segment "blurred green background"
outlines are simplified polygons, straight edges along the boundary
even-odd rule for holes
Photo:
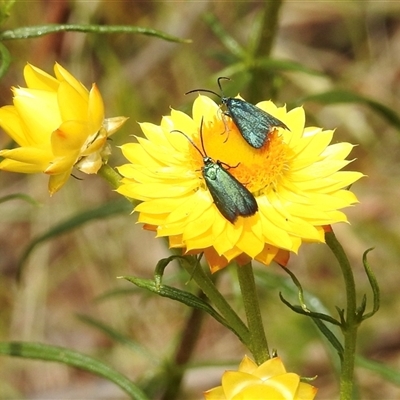
[[[107,117],[122,115],[131,118],[113,138],[113,146],[135,140],[134,135],[142,135],[137,122],[148,121],[156,124],[173,108],[189,112],[195,95],[185,96],[186,91],[199,87],[217,90],[216,77],[228,74],[233,79],[224,86],[226,95],[235,95],[239,92],[252,103],[271,98],[280,105],[287,104],[288,108],[304,104],[308,124],[336,130],[334,142],[345,141],[357,144],[350,157],[356,160],[348,167],[368,175],[352,187],[361,204],[346,210],[350,223],[337,226],[335,230],[353,265],[360,297],[366,292],[371,306],[370,290],[360,259],[367,248],[376,247],[368,256],[382,290],[381,311],[360,328],[359,354],[400,369],[399,265],[400,247],[400,167],[399,163],[400,49],[400,3],[396,1],[283,1],[271,58],[282,61],[255,73],[239,54],[253,42],[265,6],[264,2],[242,1],[17,1],[1,30],[47,23],[128,24],[157,29],[193,41],[189,44],[171,43],[144,35],[60,33],[35,39],[4,42],[13,57],[10,68],[0,83],[0,105],[12,103],[11,86],[24,86],[22,71],[27,61],[51,74],[56,60],[88,86],[97,82],[105,102]],[[122,274],[150,278],[159,259],[169,254],[164,242],[135,224],[138,218],[127,211],[90,222],[37,246],[25,262],[20,282],[16,279],[19,260],[31,242],[59,223],[80,213],[120,199],[99,176],[84,176],[82,180],[70,179],[65,187],[52,198],[48,197],[46,176],[28,176],[0,172],[0,197],[15,193],[25,193],[37,201],[36,206],[18,199],[0,204],[0,341],[19,340],[52,344],[72,348],[106,361],[130,377],[146,384],[159,371],[167,367],[189,310],[170,300],[149,295],[116,278]],[[304,376],[318,375],[319,399],[337,399],[338,388],[332,365],[337,361],[308,319],[293,313],[279,301],[278,292],[286,290],[276,283],[276,277],[285,277],[275,264],[268,267],[258,266],[260,294],[270,346],[277,349],[287,368]],[[58,364],[0,357],[0,399],[74,399],[89,398],[126,399],[124,393],[112,384],[90,374]],[[246,351],[232,333],[207,317],[184,383],[181,399],[200,399],[202,391],[219,384],[222,371],[236,366]],[[322,301],[336,317],[334,306],[344,307],[344,290],[339,270],[326,245],[303,245],[298,256],[292,255],[289,265],[306,289]],[[362,399],[400,399],[400,388],[365,368],[356,368]],[[238,289],[233,270],[219,272],[220,287],[239,311],[241,306],[236,300]],[[115,340],[77,314],[101,321],[132,340],[131,347]],[[166,270],[166,282],[190,291],[193,283],[175,265]],[[114,167],[125,162],[117,147],[108,163]],[[342,94],[333,97],[331,90],[352,92],[361,102]],[[0,148],[8,147],[11,143],[5,133],[0,133]],[[267,51],[260,43],[258,52]]]

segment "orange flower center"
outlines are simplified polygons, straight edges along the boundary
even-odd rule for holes
[[[205,155],[210,157],[215,161],[220,161],[223,167],[251,191],[254,195],[259,195],[272,189],[275,187],[281,175],[287,170],[288,162],[288,147],[283,141],[278,129],[274,129],[269,135],[264,145],[261,149],[256,149],[249,145],[242,136],[233,121],[228,117],[224,116],[221,120],[218,116],[210,123],[204,123],[202,129],[202,135]],[[201,169],[204,164],[202,158],[195,148],[191,145],[190,156],[193,161],[193,170],[197,170],[201,176]],[[200,134],[193,138],[195,144],[203,151]]]

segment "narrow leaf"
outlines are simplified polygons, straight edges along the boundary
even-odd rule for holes
[[[156,359],[153,354],[146,350],[146,348],[140,344],[132,340],[126,336],[117,331],[110,326],[96,319],[90,317],[86,315],[78,314],[77,316],[79,320],[95,328],[100,331],[106,335],[114,341],[123,345],[127,347],[133,351],[142,355],[149,361],[156,365],[157,365]]]
[[[204,17],[205,22],[209,25],[215,35],[230,52],[237,57],[243,61],[246,57],[246,53],[244,49],[223,27],[219,21],[214,14],[210,13],[206,13]]]
[[[380,306],[380,289],[374,273],[373,272],[368,262],[367,257],[368,253],[374,249],[371,248],[364,252],[363,257],[363,262],[364,268],[368,278],[373,294],[373,310],[369,313],[368,313],[363,316],[363,320],[364,320],[371,317],[379,310]]]
[[[157,264],[155,270],[154,277],[154,281],[157,289],[161,286],[162,282],[162,278],[164,273],[165,268],[169,265],[169,263],[175,260],[182,260],[187,262],[192,265],[194,265],[194,269],[195,268],[200,265],[199,264],[203,253],[201,253],[199,257],[200,258],[193,257],[195,256],[183,255],[173,255],[167,258],[159,260]]]
[[[309,317],[318,319],[323,320],[330,323],[334,325],[340,326],[340,322],[335,319],[329,315],[321,313],[311,311],[300,306],[290,304],[283,296],[280,292],[279,296],[282,302],[287,306],[293,311],[299,314],[301,314]]]
[[[304,292],[300,282],[297,278],[295,274],[288,269],[282,265],[281,264],[281,268],[289,275],[293,282],[296,286],[298,290],[298,294],[299,302],[301,306],[304,311],[308,312],[310,311],[305,303],[304,296]]]
[[[317,94],[306,96],[296,101],[297,104],[302,104],[306,102],[316,102],[322,104],[354,103],[358,103],[366,105],[385,119],[391,124],[400,130],[400,117],[398,113],[386,106],[372,99],[350,91],[338,89],[339,90],[333,90]]]
[[[313,321],[316,325],[319,330],[326,338],[332,345],[336,350],[338,354],[340,359],[343,360],[343,356],[344,350],[342,345],[335,335],[334,334],[320,319],[316,318],[312,318]]]
[[[294,61],[288,60],[284,60],[268,58],[262,58],[256,60],[251,63],[251,66],[260,69],[273,73],[282,72],[286,71],[293,72],[305,73],[310,75],[319,76],[323,75],[323,73],[305,66],[302,64]],[[250,66],[248,62],[244,61],[240,61],[235,63],[231,63],[226,67],[220,71],[212,78],[216,80],[220,76],[225,76],[230,77],[248,72]]]
[[[170,35],[164,32],[153,29],[127,25],[92,25],[70,24],[47,24],[47,25],[23,27],[5,31],[0,34],[0,40],[10,40],[34,38],[43,36],[48,34],[68,31],[88,33],[105,34],[125,33],[126,34],[141,34],[156,37],[167,41],[183,43],[190,43],[192,40],[183,39]]]
[[[15,2],[15,0],[3,0],[1,1],[0,12],[0,24],[4,24],[2,23],[10,16],[12,7],[14,6]]]
[[[232,331],[241,341],[241,338],[238,333],[234,330],[218,312],[206,302],[191,293],[165,285],[160,285],[152,280],[139,278],[128,276],[121,276],[120,278],[127,280],[139,287],[144,288],[163,297],[166,297],[180,302],[186,305],[206,312],[207,313],[224,326]]]
[[[400,374],[399,370],[388,366],[384,364],[377,361],[367,359],[361,356],[356,356],[356,366],[362,367],[371,371],[375,373],[388,381],[400,386]]]
[[[0,44],[0,58],[1,56],[0,65],[0,78],[2,78],[6,73],[8,69],[11,62],[11,57],[9,52],[7,48],[1,43]]]
[[[11,356],[57,362],[93,373],[114,383],[127,393],[132,399],[139,400],[149,400],[139,387],[126,377],[106,364],[84,354],[65,348],[43,344],[24,342],[0,342],[0,354]]]
[[[25,262],[34,249],[40,244],[46,241],[68,232],[81,226],[88,222],[99,219],[103,219],[115,215],[122,213],[129,213],[131,210],[131,204],[124,199],[119,200],[104,204],[97,208],[87,210],[71,217],[55,226],[43,234],[35,238],[25,250],[18,264],[18,276],[20,276]]]
[[[263,57],[255,60],[254,65],[258,68],[264,69],[270,71],[284,71],[299,72],[317,76],[325,76],[322,72],[318,71],[295,61],[289,60],[266,58]]]
[[[38,206],[41,204],[38,202],[30,196],[20,193],[14,193],[16,194],[11,194],[0,198],[0,204],[11,200],[17,199],[25,201],[33,205]]]

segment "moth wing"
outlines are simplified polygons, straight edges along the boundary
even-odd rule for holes
[[[264,144],[272,128],[277,127],[281,127],[288,129],[287,127],[283,122],[256,106],[243,100],[235,98],[228,98],[226,104],[230,116],[238,128],[245,140],[254,148],[261,148]]]
[[[237,197],[235,203],[239,211],[238,214],[240,216],[246,217],[254,215],[258,210],[258,205],[252,193],[241,183],[227,171],[223,169],[224,173],[229,174],[237,188]]]
[[[248,217],[256,213],[258,209],[257,203],[251,192],[219,164],[214,164],[214,168],[216,168],[216,179],[208,179],[206,175],[204,174],[207,186],[217,208],[226,219],[232,223],[236,221],[238,216]]]

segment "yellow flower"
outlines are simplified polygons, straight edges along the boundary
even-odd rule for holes
[[[346,188],[361,177],[361,172],[338,171],[350,162],[345,160],[353,146],[347,142],[330,145],[334,131],[313,127],[305,127],[305,114],[301,107],[287,112],[284,107],[279,108],[269,101],[258,103],[259,107],[282,121],[290,130],[281,128],[273,130],[262,149],[256,149],[247,144],[231,119],[223,114],[217,104],[208,97],[200,95],[193,103],[193,118],[180,111],[172,110],[171,115],[163,117],[160,125],[145,123],[139,124],[146,138],[138,138],[138,143],[123,144],[122,148],[123,154],[131,162],[118,168],[123,177],[118,193],[142,201],[134,210],[140,213],[139,222],[145,223],[145,228],[156,230],[158,237],[169,236],[170,247],[181,248],[190,253],[204,251],[213,273],[235,258],[241,264],[255,259],[267,265],[274,259],[282,264],[286,264],[289,252],[296,252],[302,242],[324,242],[324,226],[338,222],[347,221],[345,214],[339,210],[357,202],[355,195]],[[204,160],[188,138],[174,130],[184,132],[201,150],[200,129],[203,120],[202,135],[206,154],[225,168],[254,195],[258,205],[258,212],[249,217],[239,217],[233,224],[224,218],[215,204],[202,174]]]
[[[258,366],[245,355],[240,365],[238,371],[226,371],[222,377],[222,386],[217,387],[209,390],[204,393],[206,400],[313,400],[318,389],[306,383],[300,382],[300,377],[294,373],[287,373],[283,364],[279,357],[273,358]]]
[[[5,106],[0,109],[0,124],[5,131],[20,147],[10,150],[0,150],[0,156],[5,158],[0,164],[0,169],[8,171],[23,173],[44,173],[50,175],[49,184],[49,191],[52,195],[63,186],[68,179],[74,166],[81,171],[88,174],[97,173],[102,164],[106,161],[110,151],[106,142],[108,137],[118,129],[125,122],[126,118],[120,117],[105,119],[103,101],[100,93],[95,83],[89,91],[75,78],[71,74],[58,64],[54,65],[55,78],[28,63],[24,70],[24,76],[27,88],[13,87],[13,106]]]

